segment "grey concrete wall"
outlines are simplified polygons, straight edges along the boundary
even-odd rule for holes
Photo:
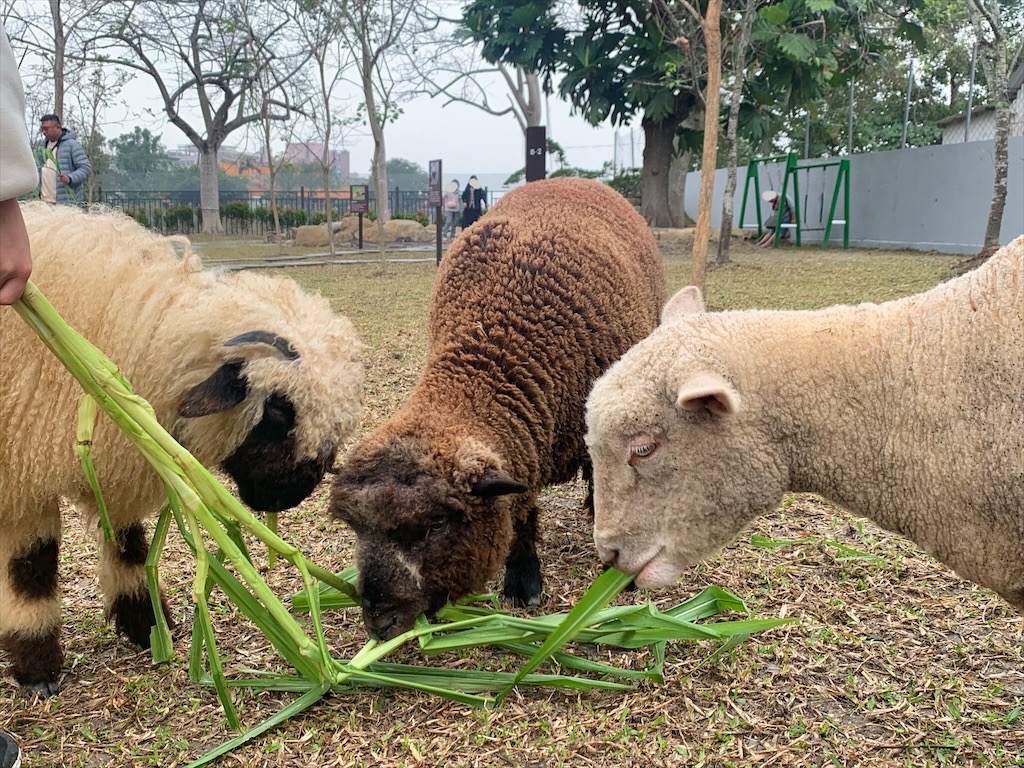
[[[994,176],[992,140],[895,151],[856,154],[850,157],[850,244],[863,247],[900,248],[970,254],[980,250],[989,211]],[[820,243],[835,185],[836,167],[798,171],[803,243]],[[1024,233],[1024,137],[1011,137],[1009,144],[1008,188],[1000,238],[1003,245]],[[784,163],[761,166],[759,181],[762,189],[782,190]],[[684,202],[688,214],[696,219],[701,172],[692,172],[687,178]],[[721,204],[726,178],[726,169],[717,169],[711,224],[717,227],[721,219]],[[739,226],[746,167],[738,169],[734,208],[734,226]],[[756,227],[752,183],[744,225]],[[842,247],[842,226],[836,224],[831,232],[830,247]],[[846,219],[841,195],[835,218]],[[769,214],[768,204],[758,200],[764,218]]]

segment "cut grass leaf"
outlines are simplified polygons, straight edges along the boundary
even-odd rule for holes
[[[836,560],[841,562],[861,560],[871,562],[886,562],[885,558],[853,548],[836,541],[822,538],[808,537],[797,539],[774,539],[759,535],[752,535],[751,544],[757,547],[771,549],[778,549],[783,547],[805,545],[823,545],[833,549],[837,552]]]
[[[593,615],[603,608],[631,582],[633,577],[611,567],[599,576],[564,620],[520,670],[512,684],[500,695],[501,700],[522,680],[542,663],[548,659],[573,637],[592,619]]]

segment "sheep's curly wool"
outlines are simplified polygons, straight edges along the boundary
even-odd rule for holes
[[[622,196],[596,181],[557,179],[531,183],[509,193],[453,244],[440,265],[431,302],[429,359],[414,392],[396,414],[353,449],[333,486],[332,512],[350,524],[357,533],[364,615],[371,633],[388,637],[409,626],[420,611],[436,610],[444,601],[482,588],[506,560],[505,594],[515,601],[536,603],[540,598],[540,571],[535,552],[537,522],[536,493],[545,485],[571,480],[585,461],[583,403],[594,379],[655,327],[665,292],[660,253],[646,224]]]
[[[165,238],[148,231],[122,214],[39,204],[22,206],[34,252],[33,280],[66,320],[120,366],[136,392],[149,401],[162,425],[206,466],[226,466],[250,506],[277,510],[297,503],[321,479],[341,444],[359,426],[363,370],[360,345],[350,321],[333,313],[326,298],[306,295],[292,280],[254,273],[202,271],[185,238]],[[75,454],[76,409],[82,390],[13,310],[0,311],[0,499],[0,638],[7,647],[24,648],[42,637],[55,639],[60,617],[55,585],[38,575],[51,567],[42,563],[56,547],[60,531],[59,500],[66,496],[88,515],[95,515],[95,505]],[[130,563],[148,547],[138,521],[161,507],[166,493],[158,476],[105,415],[100,415],[94,437],[93,456],[113,526],[125,540],[102,547],[100,576],[106,607],[132,639],[147,645],[152,614],[131,630],[123,625],[137,621],[117,604],[128,593],[145,598],[134,607],[144,611],[148,602],[141,563]],[[15,675],[26,683],[53,682],[56,646],[49,660],[25,671],[15,649]],[[251,331],[269,331],[292,345],[288,356],[261,342],[225,346],[225,342]],[[214,383],[235,399],[232,407],[217,407],[198,398],[203,382]]]
[[[638,575],[637,584],[657,585],[673,581],[683,569],[729,542],[754,516],[775,506],[786,491],[814,492],[909,538],[964,577],[991,588],[1024,613],[1024,239],[1020,237],[974,271],[924,293],[893,302],[801,312],[760,311],[705,313],[696,290],[684,289],[666,306],[664,324],[599,379],[588,401],[588,443],[595,470],[595,541],[602,558]]]

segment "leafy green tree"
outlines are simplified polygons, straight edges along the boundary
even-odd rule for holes
[[[668,0],[578,0],[574,3],[539,0],[511,3],[500,0],[473,0],[465,9],[463,23],[473,39],[481,43],[485,60],[522,66],[540,74],[548,84],[559,75],[559,94],[593,125],[608,120],[619,126],[640,117],[645,143],[641,180],[643,213],[653,225],[671,225],[667,172],[687,122],[698,116],[707,68],[703,37],[692,14],[669,5]],[[779,123],[778,115],[822,95],[833,81],[854,71],[874,43],[863,22],[863,2],[859,0],[788,0],[762,8],[751,43],[758,52],[756,85],[746,90],[755,99],[744,123],[745,129],[766,134]],[[729,29],[744,6],[743,0],[723,2],[722,25]],[[696,4],[702,12],[707,2]]]
[[[100,201],[100,193],[104,186],[105,180],[109,178],[112,165],[112,155],[107,151],[106,147],[109,143],[98,128],[93,127],[90,131],[83,136],[78,137],[88,156],[92,169],[92,173],[87,181],[87,199],[91,202]]]
[[[130,133],[123,134],[109,141],[114,158],[114,164],[117,170],[123,173],[138,174],[145,174],[157,171],[167,170],[171,165],[170,157],[160,137],[151,133],[148,128],[137,127]]]
[[[136,0],[130,3],[104,3],[90,21],[98,57],[145,76],[160,95],[167,119],[183,132],[199,153],[203,232],[223,233],[219,212],[219,169],[218,154],[226,139],[233,133],[269,115],[276,120],[292,119],[292,105],[284,97],[267,105],[249,98],[262,74],[273,72],[275,81],[270,90],[276,93],[309,59],[308,51],[288,44],[292,29],[287,18],[267,3],[250,0]],[[192,118],[190,108],[201,117]]]
[[[400,157],[396,157],[387,160],[386,165],[388,179],[391,185],[403,189],[411,190],[416,189],[426,189],[428,185],[428,173],[426,169],[414,162]]]

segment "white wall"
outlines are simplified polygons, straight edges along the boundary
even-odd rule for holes
[[[865,247],[903,248],[951,253],[976,253],[981,247],[991,201],[994,176],[992,140],[892,151],[850,155],[850,244]],[[808,229],[823,227],[835,184],[836,168],[798,170],[803,243],[820,243],[823,232]],[[1009,142],[1008,188],[1000,239],[1003,245],[1024,233],[1024,137],[1012,137]],[[688,174],[684,204],[688,215],[696,219],[701,172]],[[781,190],[784,163],[760,167],[760,188]],[[717,170],[712,212],[712,226],[720,225],[722,192],[725,185],[726,169]],[[734,208],[734,225],[738,227],[746,170],[743,166],[738,171]],[[842,247],[842,225],[833,226],[829,247]],[[752,183],[745,224],[756,226]],[[842,195],[834,218],[845,219]],[[769,212],[767,204],[759,200],[764,218]]]

